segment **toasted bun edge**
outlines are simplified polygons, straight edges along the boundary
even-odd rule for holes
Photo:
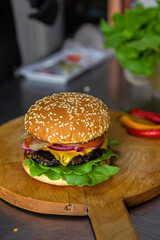
[[[31,178],[35,179],[38,180],[38,181],[54,185],[61,186],[69,186],[69,184],[67,182],[60,178],[61,179],[56,180],[52,180],[47,177],[46,176],[42,174],[41,176],[35,176]],[[23,168],[27,174],[31,177],[29,167],[29,165],[25,165],[24,162],[25,158],[26,159],[24,155],[23,154],[22,163]]]

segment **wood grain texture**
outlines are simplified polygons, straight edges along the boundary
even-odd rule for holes
[[[120,155],[119,159],[113,159],[112,164],[120,167],[120,171],[113,177],[110,180],[92,187],[62,187],[54,186],[37,181],[28,176],[23,169],[21,163],[23,151],[20,146],[21,142],[20,136],[24,132],[23,117],[15,119],[5,124],[0,127],[0,197],[5,200],[14,205],[34,212],[54,214],[71,215],[89,215],[96,235],[97,239],[122,239],[137,239],[137,236],[125,206],[133,206],[148,200],[152,198],[160,193],[160,141],[157,139],[146,139],[128,135],[125,128],[121,124],[119,120],[121,113],[111,111],[112,121],[108,134],[111,139],[117,138],[120,143],[114,150]]]
[[[101,240],[106,239],[110,240],[113,239],[117,240],[122,239],[134,240],[138,239],[138,237],[131,221],[127,210],[121,197],[114,193],[114,192],[110,195],[109,196],[105,195],[105,202],[103,196],[99,197],[99,190],[95,189],[93,191],[93,195],[87,198],[88,200],[88,211],[97,239]],[[103,191],[103,189],[100,190]]]

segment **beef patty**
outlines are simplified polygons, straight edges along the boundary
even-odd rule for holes
[[[48,166],[56,166],[60,164],[58,160],[48,151],[38,150],[40,151],[31,152],[25,151],[25,157],[28,158],[32,157],[32,160],[36,161],[43,165]],[[94,160],[101,156],[106,150],[104,149],[94,149],[96,150],[92,150],[91,152],[84,155],[83,156],[79,154],[78,156],[73,157],[71,161],[70,161],[68,165],[71,166],[75,165],[79,165],[83,163],[90,162],[88,161]]]

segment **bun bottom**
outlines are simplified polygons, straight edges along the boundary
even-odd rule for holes
[[[47,177],[46,176],[42,174],[41,176],[35,176],[31,178],[33,178],[39,181],[50,184],[60,186],[70,186],[66,181],[60,178],[61,179],[56,180],[52,180]],[[26,173],[31,177],[29,168],[29,165],[25,165],[24,162],[25,158],[26,159],[24,155],[23,154],[22,165]],[[108,164],[109,166],[110,162],[110,159],[107,159],[104,163],[104,164]]]

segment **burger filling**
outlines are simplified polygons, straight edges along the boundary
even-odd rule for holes
[[[31,177],[44,175],[52,180],[56,180],[61,179],[66,181],[69,185],[84,186],[84,185],[93,186],[109,179],[119,171],[118,167],[105,164],[103,163],[108,159],[119,156],[111,150],[111,145],[115,145],[115,141],[109,139],[105,136],[100,137],[88,143],[74,144],[51,144],[41,141],[30,136],[26,135],[26,139],[22,142],[22,147],[25,151],[25,156],[24,165],[29,165],[29,169]]]
[[[107,148],[107,142],[108,142],[106,137],[102,136],[88,143],[74,144],[64,144],[66,145],[58,144],[54,144],[52,145],[41,141],[37,139],[35,140],[30,136],[25,139],[23,144],[22,145],[23,149],[26,150],[25,153],[25,157],[30,158],[31,156],[32,160],[33,160],[38,162],[43,165],[48,166],[56,166],[60,164],[64,166],[71,166],[88,162],[89,161],[96,159],[98,157],[100,157]],[[43,147],[35,151],[35,148],[40,148],[38,147],[42,146]]]
[[[30,152],[25,151],[25,156],[26,158],[30,158],[30,157],[34,160],[45,166],[56,166],[60,164],[60,162],[64,163],[62,165],[66,164],[66,163],[69,158],[70,162],[69,160],[68,166],[78,165],[84,163],[86,163],[92,160],[97,159],[97,157],[100,157],[105,151],[106,150],[101,148],[99,149],[93,150],[90,152],[84,155],[79,154],[76,156],[75,156],[70,160],[70,156],[67,157],[65,162],[63,158],[58,160],[50,151],[44,151],[42,150],[30,153]]]

